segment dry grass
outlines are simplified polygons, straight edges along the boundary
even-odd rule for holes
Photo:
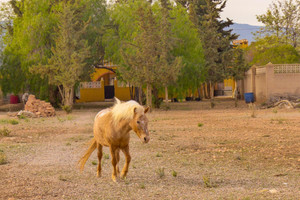
[[[248,107],[244,102],[239,102],[236,109],[234,100],[221,100],[215,99],[215,107],[211,110],[209,101],[199,102],[170,103],[170,110],[156,110],[149,115],[149,128],[151,136],[150,144],[142,145],[137,137],[133,132],[130,144],[130,149],[132,160],[127,178],[115,184],[111,179],[111,166],[109,150],[105,147],[102,162],[102,178],[96,178],[97,156],[96,151],[87,163],[85,170],[81,174],[76,165],[78,160],[87,147],[88,142],[92,136],[92,124],[94,116],[99,110],[94,108],[99,107],[103,108],[106,104],[96,106],[89,104],[89,109],[85,109],[80,106],[80,110],[74,110],[71,115],[65,115],[63,111],[58,112],[58,117],[46,119],[32,119],[27,123],[20,123],[16,125],[5,123],[8,129],[13,133],[13,137],[0,137],[0,154],[5,152],[5,158],[8,163],[0,166],[0,190],[1,198],[6,199],[12,198],[17,199],[212,199],[241,199],[245,200],[260,199],[299,199],[300,159],[299,155],[300,131],[300,111],[279,109],[275,112],[271,109],[261,110],[255,107],[254,111],[255,117],[251,117],[253,109]],[[124,157],[121,153],[120,170],[124,162]],[[0,119],[6,119],[5,113],[0,113]]]

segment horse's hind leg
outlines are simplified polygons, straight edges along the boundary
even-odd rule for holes
[[[127,145],[128,146],[123,149],[122,150],[125,156],[125,164],[122,170],[121,174],[121,178],[125,178],[127,174],[129,166],[131,159],[131,157],[129,151],[129,146]]]
[[[120,149],[116,149],[115,154],[117,164],[116,162],[116,168],[117,176],[119,176],[120,172],[119,167],[120,153],[119,155]]]
[[[98,158],[98,162],[97,173],[97,177],[101,177],[101,166],[102,152],[102,145],[98,143],[97,144],[98,153],[97,151]]]

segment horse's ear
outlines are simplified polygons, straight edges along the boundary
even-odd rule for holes
[[[137,112],[137,107],[135,107],[134,110],[134,114],[138,113]]]
[[[144,113],[147,113],[149,111],[149,107],[147,107],[146,109],[145,107]]]
[[[121,102],[116,96],[115,99],[116,104],[120,104]]]

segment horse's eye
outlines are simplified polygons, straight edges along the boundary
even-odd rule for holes
[[[140,121],[137,121],[138,124],[140,124]]]

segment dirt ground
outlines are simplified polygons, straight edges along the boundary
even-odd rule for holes
[[[241,101],[236,109],[232,100],[217,100],[215,109],[209,109],[209,101],[172,103],[169,111],[155,110],[148,115],[151,138],[149,144],[142,144],[135,134],[131,133],[130,150],[132,158],[127,179],[114,183],[111,179],[112,168],[108,149],[104,147],[103,169],[101,178],[96,177],[97,152],[93,153],[82,173],[77,168],[77,161],[87,148],[87,143],[93,136],[92,130],[93,118],[99,110],[112,103],[104,103],[91,106],[78,106],[69,116],[58,110],[57,117],[32,119],[14,119],[19,123],[14,125],[6,112],[0,112],[0,131],[5,128],[10,131],[9,136],[0,136],[0,153],[6,156],[8,163],[0,165],[0,199],[104,199],[203,199],[207,200],[226,199],[230,200],[275,199],[300,200],[300,109],[258,109],[254,111]],[[124,157],[121,153],[121,168],[124,163]]]

